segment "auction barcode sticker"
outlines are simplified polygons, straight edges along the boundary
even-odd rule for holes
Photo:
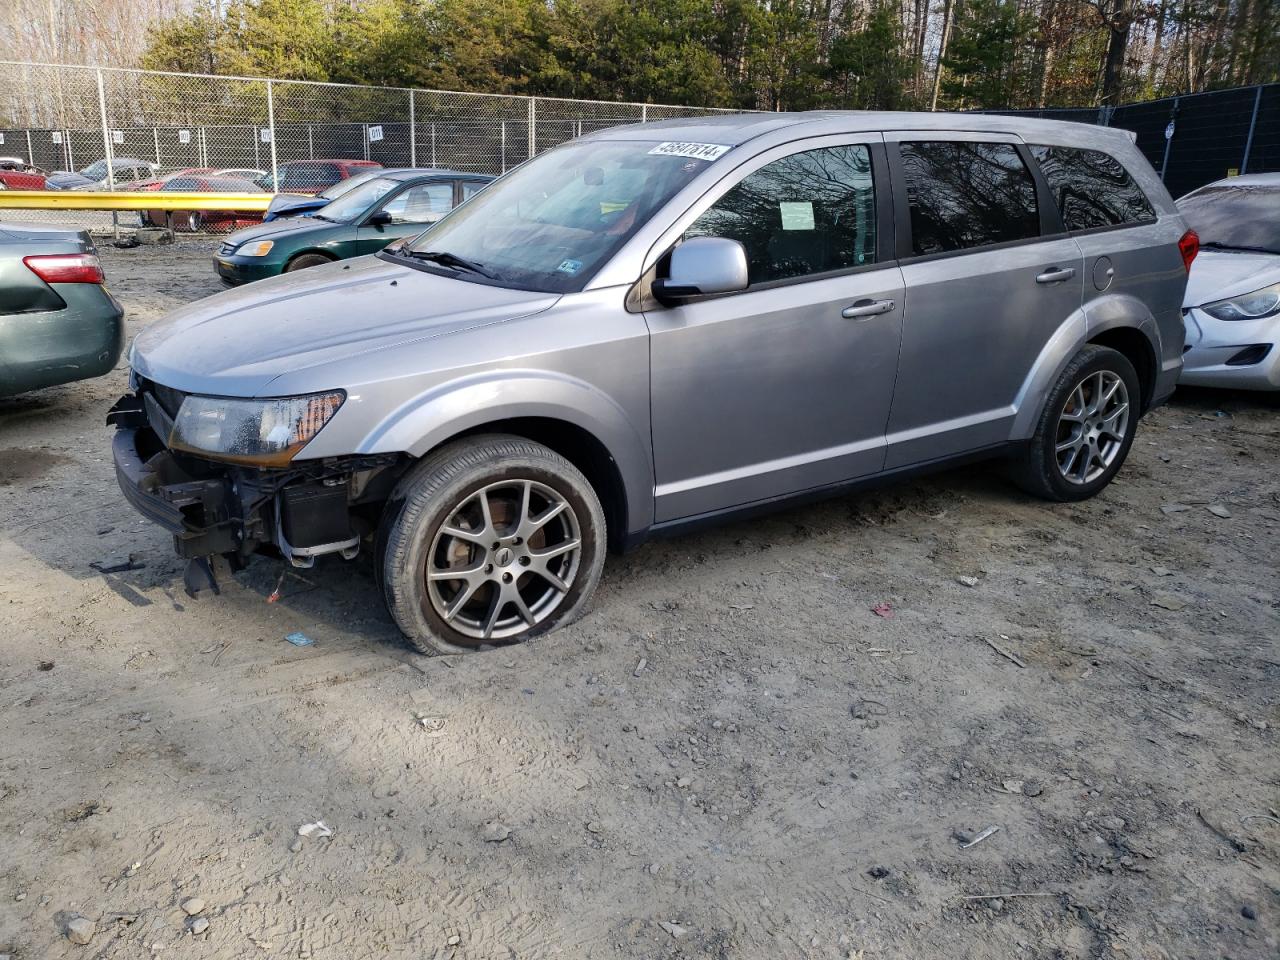
[[[670,141],[661,143],[647,152],[652,155],[662,155],[683,157],[713,161],[717,159],[730,150],[730,146],[706,143]]]

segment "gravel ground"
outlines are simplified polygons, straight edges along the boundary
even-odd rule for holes
[[[127,382],[121,368],[108,377],[0,402],[0,952],[18,958],[607,958],[1274,958],[1280,955],[1280,537],[1280,405],[1246,394],[1186,392],[1146,419],[1119,481],[1091,503],[1049,506],[1014,491],[993,467],[972,468],[653,544],[610,561],[592,611],[582,622],[532,645],[461,658],[422,658],[403,648],[375,590],[367,557],[296,573],[259,559],[216,599],[188,600],[168,537],[130,511],[115,486],[103,413]],[[103,252],[133,334],[177,304],[216,292],[207,243]],[[139,569],[101,575],[90,562],[133,556]],[[297,649],[282,638],[298,629],[317,641]],[[302,838],[299,827],[317,820],[333,833]]]

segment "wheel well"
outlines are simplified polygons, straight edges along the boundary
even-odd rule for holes
[[[591,433],[570,423],[550,418],[529,417],[493,421],[465,431],[446,442],[473,435],[499,433],[515,435],[543,445],[566,458],[584,474],[599,498],[605,514],[610,548],[621,550],[627,527],[627,507],[625,489],[616,463],[604,445]]]
[[[1118,328],[1106,331],[1092,338],[1089,342],[1114,349],[1123,354],[1136,369],[1141,387],[1142,411],[1147,410],[1151,404],[1156,378],[1156,357],[1150,342],[1146,335],[1134,328]]]
[[[284,270],[287,270],[291,264],[301,257],[314,255],[323,257],[331,262],[336,262],[336,258],[330,254],[324,251],[316,249],[304,249],[293,254],[287,259]]]

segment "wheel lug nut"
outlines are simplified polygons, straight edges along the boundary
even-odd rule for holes
[[[504,573],[502,578],[504,583],[510,583],[512,580],[512,575],[509,573]]]
[[[496,541],[492,544],[492,549],[495,550],[499,549],[501,547],[501,543]]]
[[[488,564],[483,571],[487,574],[492,573],[494,568],[492,564]]]
[[[527,556],[523,556],[518,559],[521,566],[529,566],[530,560]]]

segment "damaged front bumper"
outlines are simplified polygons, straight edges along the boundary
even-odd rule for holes
[[[112,448],[117,481],[126,499],[141,514],[173,535],[175,552],[193,562],[224,555],[237,570],[257,551],[276,551],[296,567],[310,567],[318,556],[335,553],[352,560],[358,553],[362,537],[376,527],[378,509],[399,474],[399,459],[392,456],[356,457],[306,461],[278,469],[243,467],[171,450],[164,444],[173,420],[163,401],[173,404],[173,392],[143,384],[136,393],[124,395],[108,412],[107,422],[116,427]],[[189,568],[188,588],[194,579]]]

